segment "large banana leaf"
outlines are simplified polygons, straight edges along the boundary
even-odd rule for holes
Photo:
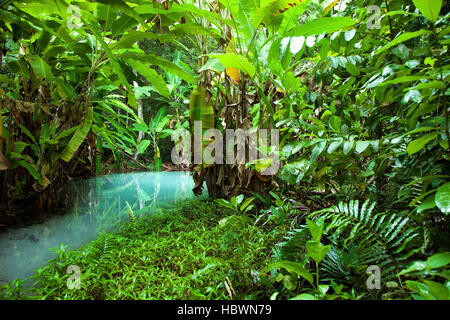
[[[133,59],[128,59],[127,61],[130,66],[146,78],[151,84],[162,96],[166,97],[170,97],[170,92],[165,82],[159,74],[153,69],[151,67]]]
[[[67,162],[69,162],[73,156],[85,139],[91,127],[93,120],[93,109],[91,106],[87,111],[83,124],[75,133],[71,139],[69,143],[64,149],[60,156],[61,159]]]

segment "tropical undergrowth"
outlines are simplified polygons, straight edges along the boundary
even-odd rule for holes
[[[162,209],[148,218],[132,219],[127,228],[116,234],[102,234],[97,239],[80,249],[68,251],[63,244],[57,251],[59,256],[37,271],[30,279],[36,281],[33,289],[23,290],[21,280],[7,285],[0,290],[0,295],[8,299],[190,299],[250,299],[267,298],[269,283],[264,284],[259,277],[259,271],[266,263],[272,252],[272,248],[282,235],[283,227],[255,226],[253,218],[225,210],[210,202],[190,201],[169,209]],[[74,264],[80,268],[80,289],[69,289],[72,273],[67,273],[67,268]]]

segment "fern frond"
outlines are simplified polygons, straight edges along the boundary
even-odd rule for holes
[[[131,207],[128,202],[126,202],[128,210],[129,218],[133,229],[135,229],[135,222],[136,220],[133,212]]]
[[[325,218],[328,222],[325,232],[330,236],[326,237],[331,241],[332,248],[322,262],[321,270],[331,278],[354,284],[359,283],[363,284],[361,275],[365,273],[367,266],[375,264],[381,268],[381,274],[385,281],[395,276],[396,262],[403,259],[400,255],[412,251],[407,250],[411,241],[418,236],[417,229],[411,223],[408,218],[400,215],[383,212],[379,213],[374,212],[376,203],[368,200],[360,206],[358,200],[352,200],[347,203],[341,202],[334,206],[308,214],[309,219]],[[306,226],[301,226],[300,228],[290,231],[283,242],[279,243],[280,249],[280,258],[296,261],[302,260],[306,255],[305,246],[306,242],[309,238],[309,233]]]
[[[99,237],[90,244],[88,251],[88,256],[90,261],[98,265],[102,264],[104,262],[111,260],[113,253],[117,246],[112,235],[106,233],[102,233]]]
[[[341,272],[345,267],[350,268],[357,266],[367,266],[373,264],[377,264],[382,269],[382,275],[386,279],[391,277],[395,268],[395,262],[399,258],[393,259],[393,257],[398,255],[405,251],[411,241],[418,236],[417,229],[411,225],[409,218],[396,214],[392,214],[384,212],[378,213],[374,213],[375,203],[367,199],[360,208],[358,200],[353,200],[348,203],[341,202],[335,206],[311,213],[309,217],[316,218],[323,217],[331,220],[326,232],[334,231],[336,240],[333,246],[334,250],[324,259],[323,268],[328,274],[337,276],[339,273],[341,278],[349,278],[348,272]],[[341,255],[353,248],[356,250],[357,260],[352,263],[339,262],[337,253],[341,251]]]

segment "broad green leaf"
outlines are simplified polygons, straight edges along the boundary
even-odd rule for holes
[[[196,80],[196,76],[191,72],[183,67],[176,64],[162,57],[153,54],[137,55],[133,53],[126,53],[120,56],[126,59],[131,58],[151,65],[155,65],[159,67],[165,71],[182,79],[189,83],[193,84]]]
[[[349,27],[355,24],[355,21],[348,17],[325,17],[323,18],[314,19],[310,22],[298,25],[299,26],[294,27],[291,31],[287,32],[286,36],[304,36],[319,35],[325,33],[332,33],[338,31],[343,28]]]
[[[31,59],[30,63],[34,72],[38,77],[45,78],[49,80],[53,80],[54,77],[51,71],[51,69],[49,65],[41,58],[36,56]]]
[[[69,98],[75,100],[76,100],[77,96],[74,89],[70,84],[66,83],[59,78],[56,78],[56,82],[59,90],[60,95],[64,98]]]
[[[369,145],[370,145],[370,142],[368,141],[357,141],[356,144],[355,151],[359,153],[360,153],[364,152]]]
[[[111,49],[123,49],[130,48],[137,42],[144,39],[157,39],[162,42],[166,42],[172,40],[173,36],[170,34],[162,34],[162,35],[151,32],[144,32],[133,30],[126,33],[116,44],[110,45]],[[119,19],[116,23],[120,23]]]
[[[435,199],[435,195],[434,194],[429,196],[417,207],[417,212],[420,213],[424,211],[435,207],[436,205]]]
[[[316,221],[318,222],[311,221],[313,220],[306,219],[308,227],[309,230],[312,236],[314,241],[319,242],[320,242],[322,236],[324,224],[324,220],[322,218],[318,220]]]
[[[341,127],[342,121],[340,117],[334,115],[330,117],[328,123],[329,121],[329,125],[331,128],[332,129],[336,131],[339,131]]]
[[[343,153],[347,155],[352,150],[354,145],[354,141],[345,141],[343,145]]]
[[[389,84],[396,84],[410,82],[421,80],[429,78],[430,77],[424,76],[402,76],[404,77],[399,77],[391,80],[385,81],[381,83],[378,84],[378,86],[385,86]]]
[[[67,162],[69,162],[73,156],[85,139],[89,131],[90,131],[93,120],[93,109],[91,106],[87,111],[82,125],[75,133],[71,139],[69,143],[64,149],[60,156],[61,159]]]
[[[429,31],[422,29],[415,32],[411,32],[403,33],[388,44],[384,46],[375,52],[375,56],[390,48],[400,43],[411,39],[422,35],[429,32]]]
[[[328,148],[327,153],[330,154],[337,150],[342,143],[342,141],[335,141],[331,143]]]
[[[442,5],[442,0],[413,0],[414,5],[418,8],[421,13],[430,21],[432,22],[436,22],[440,12]]]
[[[288,271],[296,274],[302,277],[307,280],[310,284],[314,284],[313,278],[309,271],[300,264],[295,262],[282,260],[272,264],[268,267],[264,269],[281,268],[282,268]]]
[[[234,201],[231,201],[234,206],[237,207],[241,204],[244,199],[244,195],[242,194],[239,195],[235,197],[233,197],[234,199]]]
[[[435,254],[427,259],[427,268],[429,269],[433,269],[440,268],[449,264],[450,262],[450,252],[445,252],[441,253]]]
[[[414,87],[404,89],[404,91],[410,90],[429,89],[438,89],[442,90],[445,89],[446,86],[444,82],[435,80],[436,81],[425,82],[427,83],[421,83]]]
[[[238,55],[231,53],[227,53],[229,54],[209,54],[207,55],[211,58],[217,58],[225,67],[230,68],[236,68],[247,74],[252,78],[255,74],[256,70],[254,66],[244,57],[240,55]]]
[[[425,147],[425,145],[438,136],[438,132],[433,132],[435,133],[430,133],[421,137],[421,138],[412,141],[408,144],[407,149],[408,154],[411,155],[418,152]]]
[[[325,150],[326,146],[326,142],[324,141],[320,142],[313,148],[313,149],[311,153],[311,157],[310,162],[313,163],[321,153]]]
[[[114,67],[114,71],[117,75],[119,79],[121,84],[127,88],[128,96],[127,94],[128,100],[128,104],[137,109],[137,103],[135,95],[133,90],[123,72],[121,65],[115,55],[108,46],[103,39],[102,35],[98,32],[97,27],[83,20],[83,23],[88,27],[90,31],[92,31],[98,41],[105,52],[110,61]]]
[[[421,271],[425,269],[427,265],[428,264],[424,261],[415,261],[407,268],[402,270],[399,274],[398,272],[398,276],[408,273],[416,271]]]
[[[151,143],[151,141],[149,140],[142,140],[139,144],[137,148],[137,152],[140,154],[143,154],[149,146]]]
[[[348,61],[345,65],[345,69],[353,76],[359,76],[360,74],[360,69],[353,64],[349,62]]]
[[[437,300],[449,300],[449,289],[444,285],[440,283],[433,281],[427,280],[423,280],[423,281],[428,287],[430,292],[434,297]]]
[[[278,34],[281,36],[284,36],[286,32],[297,25],[299,17],[302,15],[307,8],[311,0],[307,0],[302,3],[294,6],[290,8],[283,13],[283,19],[281,24],[278,30]]]
[[[24,160],[21,160],[17,162],[17,164],[25,168],[39,183],[39,184],[43,185],[43,181],[41,176],[38,171],[38,169],[36,166],[36,165],[30,163]]]
[[[228,201],[223,199],[215,199],[214,201],[222,206],[223,206],[230,209],[234,209],[233,205]],[[224,223],[223,221],[222,224]],[[220,222],[219,223],[220,225]]]
[[[246,199],[243,203],[240,208],[240,211],[244,211],[254,199],[253,197],[250,197]]]
[[[435,201],[438,208],[446,215],[450,213],[450,182],[449,182],[442,185],[440,186],[437,191],[435,195]]]
[[[143,64],[140,62],[133,59],[128,59],[127,61],[130,65],[134,69],[147,79],[151,84],[162,96],[166,97],[170,97],[170,92],[165,82],[161,76],[153,69],[147,65]]]
[[[319,242],[313,241],[308,241],[306,244],[306,248],[307,252],[316,263],[320,263],[326,255],[331,248],[331,245],[323,245]]]
[[[224,65],[217,59],[215,58],[211,58],[213,59],[210,59],[200,68],[198,72],[200,73],[206,70],[211,70],[219,74],[226,70],[225,69]]]
[[[255,29],[257,29],[263,23],[266,27],[270,27],[274,22],[278,16],[282,15],[281,12],[290,7],[299,5],[307,1],[305,0],[278,0],[268,3],[268,4],[257,9],[255,13],[251,16],[251,20]]]
[[[100,4],[100,2],[97,6],[98,18],[101,20],[105,21],[105,25],[104,29],[105,31],[111,29],[112,26],[117,17],[117,10],[108,5]]]

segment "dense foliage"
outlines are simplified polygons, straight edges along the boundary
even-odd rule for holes
[[[252,163],[247,156],[245,164],[191,164],[197,195],[206,181],[208,192],[225,211],[197,203],[189,204],[176,215],[153,221],[155,228],[130,216],[133,228],[120,235],[105,235],[87,248],[68,255],[62,250],[59,258],[35,275],[42,283],[36,294],[41,298],[177,298],[412,299],[448,299],[450,295],[450,249],[449,226],[450,199],[449,70],[449,9],[441,0],[362,0],[348,1],[288,0],[150,1],[137,0],[71,1],[65,0],[19,1],[0,0],[0,181],[2,206],[37,192],[44,207],[51,202],[50,187],[73,177],[99,174],[119,169],[161,169],[168,164],[173,143],[168,137],[178,128],[193,130],[192,122],[201,119],[205,129],[280,129],[280,146],[260,151],[266,156]],[[77,292],[65,289],[65,267],[75,261],[89,270],[82,276],[90,285]],[[368,267],[376,265],[381,271],[381,289],[367,289]],[[282,169],[274,176],[260,175],[273,161],[270,155],[278,154]],[[95,254],[96,244],[105,247],[106,241],[115,259],[106,258],[98,270],[100,256]],[[15,289],[6,286],[5,292],[14,296]],[[137,252],[123,249],[132,245]],[[139,270],[139,277],[128,270]],[[229,233],[222,227],[231,224]]]

